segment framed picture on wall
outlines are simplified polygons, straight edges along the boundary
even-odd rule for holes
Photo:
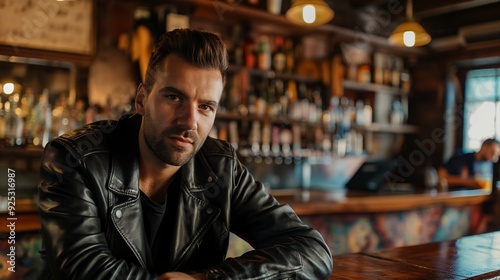
[[[14,51],[18,48],[27,48],[70,53],[84,55],[92,55],[95,50],[95,29],[93,9],[94,9],[94,0],[79,0],[75,1],[49,0],[45,1],[23,0],[0,0],[0,18],[2,23],[0,25],[0,44],[6,46],[12,47]]]

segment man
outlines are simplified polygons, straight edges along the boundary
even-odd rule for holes
[[[447,181],[448,186],[452,187],[475,188],[481,188],[480,182],[476,179],[476,175],[485,175],[491,178],[492,174],[493,162],[497,162],[500,152],[500,144],[498,140],[490,138],[483,142],[479,151],[470,153],[461,154],[457,154],[451,157],[445,166],[439,168],[438,173],[439,177]]]
[[[301,222],[289,206],[279,205],[251,175],[237,159],[234,149],[228,143],[207,137],[213,124],[225,81],[224,72],[227,66],[227,54],[220,39],[213,34],[187,29],[179,29],[167,33],[161,38],[150,60],[145,81],[138,89],[135,103],[137,114],[123,116],[119,121],[104,121],[88,125],[54,140],[46,146],[41,165],[41,181],[39,186],[41,223],[45,256],[54,279],[325,279],[330,275],[333,265],[330,251],[319,233]],[[247,241],[256,249],[237,258],[225,258],[231,231]]]

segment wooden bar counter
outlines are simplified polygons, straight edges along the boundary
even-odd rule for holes
[[[469,235],[486,232],[491,214],[485,211],[485,206],[492,196],[487,192],[482,190],[460,190],[444,192],[430,191],[424,191],[411,193],[383,192],[374,193],[339,190],[335,191],[303,190],[272,190],[273,194],[280,203],[289,204],[303,221],[319,231],[335,255],[354,253],[421,244],[437,241],[450,240]]]
[[[418,245],[387,249],[369,252],[340,255],[334,257],[334,271],[330,279],[500,279],[500,232],[487,233],[463,237],[455,240],[436,242]]]
[[[380,193],[358,192],[342,190],[327,191],[311,190],[301,190],[294,189],[290,190],[275,190],[271,192],[277,199],[281,203],[286,203],[292,206],[296,213],[300,215],[346,213],[364,213],[385,212],[404,211],[436,205],[454,206],[473,205],[480,204],[490,199],[489,193],[483,190],[461,190],[441,192],[436,191],[408,193],[403,194],[395,193]]]

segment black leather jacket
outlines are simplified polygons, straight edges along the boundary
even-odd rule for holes
[[[44,249],[42,253],[50,265],[51,279],[155,279],[157,275],[149,272],[152,264],[144,231],[138,182],[139,178],[137,137],[141,119],[140,115],[127,115],[116,121],[103,121],[89,125],[53,140],[46,146],[41,165],[41,179],[39,187],[39,205]],[[177,218],[173,226],[172,250],[168,252],[171,262],[165,264],[168,271],[206,271],[209,279],[327,279],[331,272],[333,264],[330,251],[318,232],[302,223],[289,206],[279,205],[251,175],[237,159],[234,149],[226,142],[208,138],[196,156],[181,168],[182,179]],[[230,230],[244,239],[256,249],[236,258],[225,258],[228,246]]]

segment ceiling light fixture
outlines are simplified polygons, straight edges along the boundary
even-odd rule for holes
[[[431,37],[420,24],[416,22],[413,18],[413,9],[412,0],[407,1],[406,9],[407,17],[408,21],[402,23],[396,27],[389,38],[389,41],[396,45],[404,46],[409,47],[415,47],[422,46],[427,44],[431,41]]]
[[[303,25],[320,25],[324,24],[328,22],[333,18],[334,14],[333,10],[322,0],[295,0],[291,7],[286,13],[286,18],[292,22],[296,24]]]

